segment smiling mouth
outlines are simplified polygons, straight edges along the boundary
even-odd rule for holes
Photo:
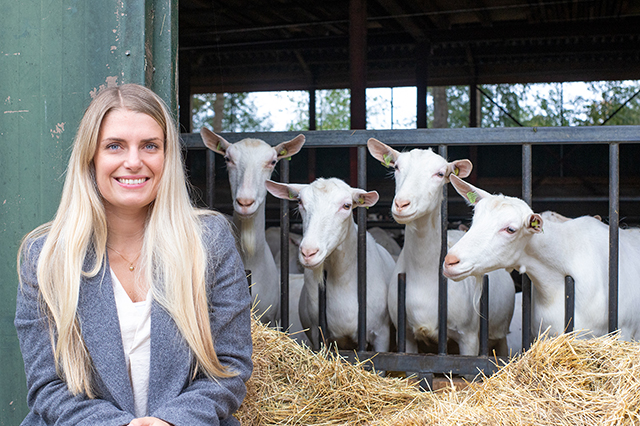
[[[116,180],[120,183],[126,185],[138,185],[143,183],[148,179],[146,178],[129,179],[127,178],[117,178]]]

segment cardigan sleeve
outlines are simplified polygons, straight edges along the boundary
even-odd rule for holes
[[[20,271],[20,284],[17,295],[16,315],[14,323],[16,328],[23,357],[28,389],[27,402],[31,411],[23,424],[42,423],[35,418],[40,418],[48,425],[126,425],[135,417],[131,414],[122,410],[109,401],[100,398],[90,399],[82,395],[75,396],[71,394],[64,381],[57,375],[52,345],[49,330],[49,321],[43,311],[40,301],[39,289],[36,276],[37,262],[45,237],[26,243],[27,250],[23,254]]]
[[[253,368],[252,360],[251,319],[250,307],[251,300],[241,258],[236,248],[235,241],[228,224],[221,215],[203,217],[204,237],[211,257],[209,270],[207,274],[210,312],[210,322],[216,353],[221,364],[238,374],[229,378],[217,378],[213,380],[201,374],[194,380],[189,382],[180,394],[163,404],[148,415],[160,418],[177,426],[182,425],[202,426],[217,425],[223,419],[233,423],[232,414],[238,409],[246,394],[245,382],[249,379]]]

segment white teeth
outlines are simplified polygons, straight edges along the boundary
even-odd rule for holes
[[[135,179],[130,179],[120,178],[117,180],[121,183],[128,185],[134,185],[143,183],[147,179],[143,178]]]

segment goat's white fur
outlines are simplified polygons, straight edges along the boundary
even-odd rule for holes
[[[608,331],[608,269],[609,227],[596,218],[590,216],[568,219],[551,212],[536,215],[525,202],[517,198],[490,194],[459,179],[452,179],[455,188],[469,202],[475,205],[473,223],[469,231],[449,252],[445,260],[445,272],[455,279],[482,274],[496,268],[514,268],[530,276],[532,284],[532,331],[534,335],[549,328],[551,334],[563,333],[564,329],[564,279],[568,274],[575,279],[575,330],[587,330],[596,335],[605,335]],[[633,341],[639,337],[640,315],[637,308],[640,301],[640,287],[637,280],[640,275],[640,234],[635,230],[619,229],[619,326],[622,338]]]
[[[241,255],[246,269],[252,272],[252,293],[257,305],[256,312],[264,323],[274,323],[280,318],[280,282],[278,269],[265,237],[265,207],[266,193],[265,182],[271,175],[277,162],[283,158],[287,158],[299,152],[306,138],[301,134],[289,141],[281,143],[274,147],[261,140],[248,138],[232,144],[206,128],[202,128],[201,135],[206,146],[213,151],[225,157],[228,171],[234,210],[233,221],[240,234]],[[292,317],[293,322],[298,321]]]
[[[267,190],[278,198],[300,200],[299,210],[303,221],[303,238],[300,244],[300,262],[305,268],[305,281],[301,296],[299,308],[302,325],[308,329],[309,338],[314,344],[318,344],[318,286],[324,269],[327,274],[326,287],[328,340],[337,342],[339,347],[347,348],[357,341],[358,314],[357,281],[357,226],[353,218],[352,210],[357,206],[366,207],[376,203],[379,195],[374,191],[368,192],[352,188],[338,178],[318,179],[309,185],[292,184],[286,185],[267,180]],[[386,301],[387,287],[394,264],[392,256],[367,233],[367,340],[375,351],[389,351],[390,323]]]
[[[441,242],[441,208],[443,189],[452,173],[467,176],[473,167],[468,160],[459,160],[450,163],[430,150],[417,149],[401,153],[373,138],[368,140],[368,147],[371,154],[385,165],[395,169],[396,191],[391,211],[396,221],[406,225],[404,245],[399,257],[390,282],[388,296],[389,309],[392,321],[397,325],[397,275],[402,272],[406,273],[407,352],[418,352],[417,341],[433,342],[438,340],[438,291]],[[472,278],[458,283],[449,281],[448,294],[447,336],[458,343],[461,354],[477,356],[479,352],[479,301],[482,287]],[[498,353],[506,355],[506,338],[514,306],[514,284],[509,274],[503,270],[490,275],[489,339],[496,342]],[[460,239],[464,232],[457,230],[452,230],[448,232],[448,241]]]

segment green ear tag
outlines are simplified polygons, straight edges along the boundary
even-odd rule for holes
[[[391,162],[393,158],[393,156],[389,154],[383,154],[383,160],[385,160],[381,163],[386,167],[390,167]]]
[[[289,194],[289,199],[293,200],[294,199],[296,198],[295,194],[291,191],[289,189],[288,196]]]
[[[217,150],[222,151],[223,151],[221,142],[219,142],[217,146]]]
[[[283,156],[287,154],[287,151],[284,147],[279,153],[280,156]]]
[[[459,174],[459,168],[457,167],[455,167],[453,172],[454,174],[454,175],[458,176]]]
[[[364,204],[364,202],[365,202],[363,198],[359,198],[358,201],[359,204]]]
[[[466,194],[469,201],[473,204],[475,204],[477,200],[477,194],[474,192],[469,192]]]

